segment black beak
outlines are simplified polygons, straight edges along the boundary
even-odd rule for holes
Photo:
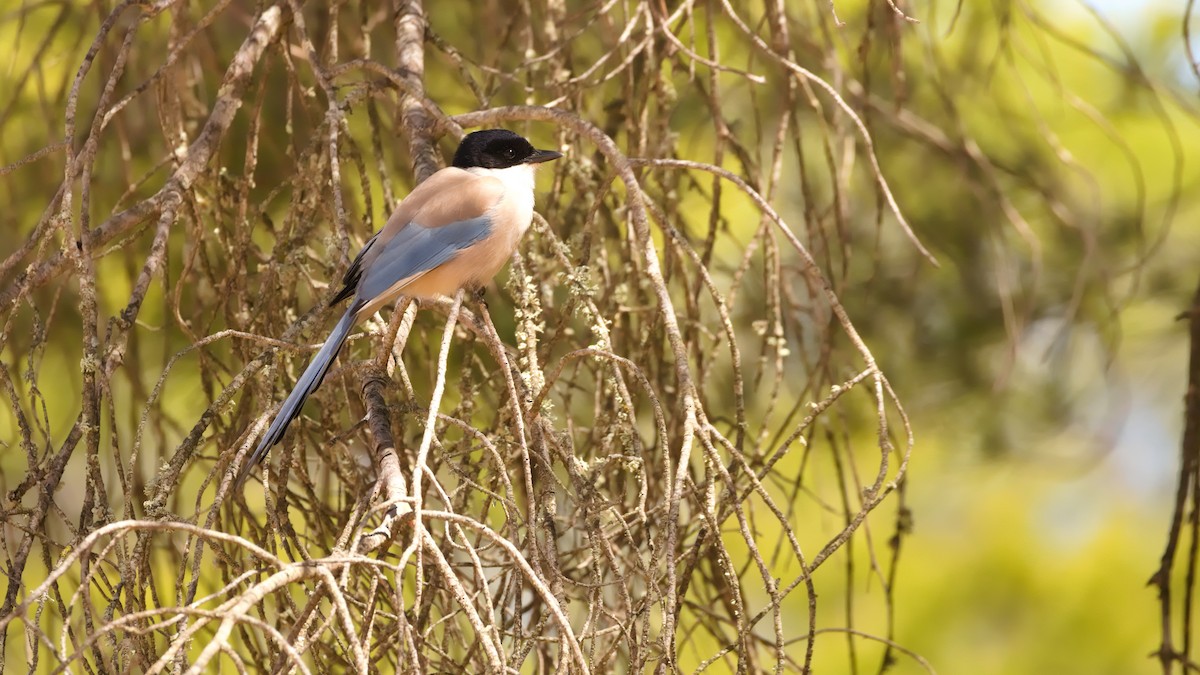
[[[562,153],[556,151],[540,149],[536,149],[533,154],[524,160],[524,163],[529,164],[535,164],[555,160],[562,157]]]

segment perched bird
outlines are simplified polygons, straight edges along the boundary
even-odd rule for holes
[[[351,304],[289,394],[268,430],[244,465],[237,481],[240,486],[252,469],[283,436],[290,422],[298,415],[306,398],[318,388],[354,324],[402,296],[425,298],[453,294],[461,288],[479,288],[489,282],[511,256],[532,220],[534,200],[534,173],[538,164],[562,157],[557,151],[535,149],[529,141],[512,131],[493,129],[473,132],[461,141],[451,166],[436,172],[407,195],[386,223],[364,246],[345,273],[342,290],[330,301],[332,305],[352,297]]]

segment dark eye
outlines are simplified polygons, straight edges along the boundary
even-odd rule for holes
[[[501,152],[505,157],[510,159],[515,158],[516,154],[516,148],[508,147]]]

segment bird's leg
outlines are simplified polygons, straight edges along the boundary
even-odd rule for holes
[[[488,306],[486,298],[486,285],[481,284],[470,289],[469,288],[469,293],[473,300],[481,306],[481,308],[486,310]]]

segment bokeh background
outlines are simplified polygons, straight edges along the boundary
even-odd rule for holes
[[[1075,183],[1095,222],[1132,224],[1140,210],[1150,243],[1136,281],[1123,269],[1112,278],[1119,309],[1102,308],[1087,318],[1072,310],[1067,295],[1047,304],[1006,343],[976,343],[964,333],[964,352],[930,356],[937,362],[974,354],[991,380],[967,392],[939,380],[956,372],[914,363],[927,374],[941,372],[910,396],[916,426],[935,449],[920,459],[911,493],[917,522],[898,588],[909,644],[951,673],[1115,673],[1162,672],[1151,656],[1160,636],[1156,593],[1146,584],[1162,552],[1177,480],[1188,350],[1186,321],[1178,317],[1190,305],[1200,241],[1196,152],[1200,145],[1194,114],[1198,81],[1185,53],[1178,2],[1057,2],[1045,4],[1043,17],[1063,35],[1045,43],[1025,32],[1018,81],[998,76],[968,96],[1010,98],[1018,121],[1036,108],[1091,182]],[[1042,240],[1048,248],[1046,275],[1064,282],[1076,269],[1079,240]],[[1162,108],[1131,91],[1125,78],[1132,60],[1168,88]],[[1009,123],[992,118],[975,127],[1018,155],[1024,142],[1046,149],[1037,131],[1014,138]],[[1075,95],[1089,102],[1111,126],[1105,127],[1069,109]],[[1113,227],[1090,264],[1125,266],[1104,250],[1123,235]],[[961,308],[977,302],[967,286],[959,286]],[[1093,50],[1098,60],[1080,58],[1080,50]],[[971,221],[972,213],[945,214]],[[1052,253],[1060,245],[1075,253]]]

